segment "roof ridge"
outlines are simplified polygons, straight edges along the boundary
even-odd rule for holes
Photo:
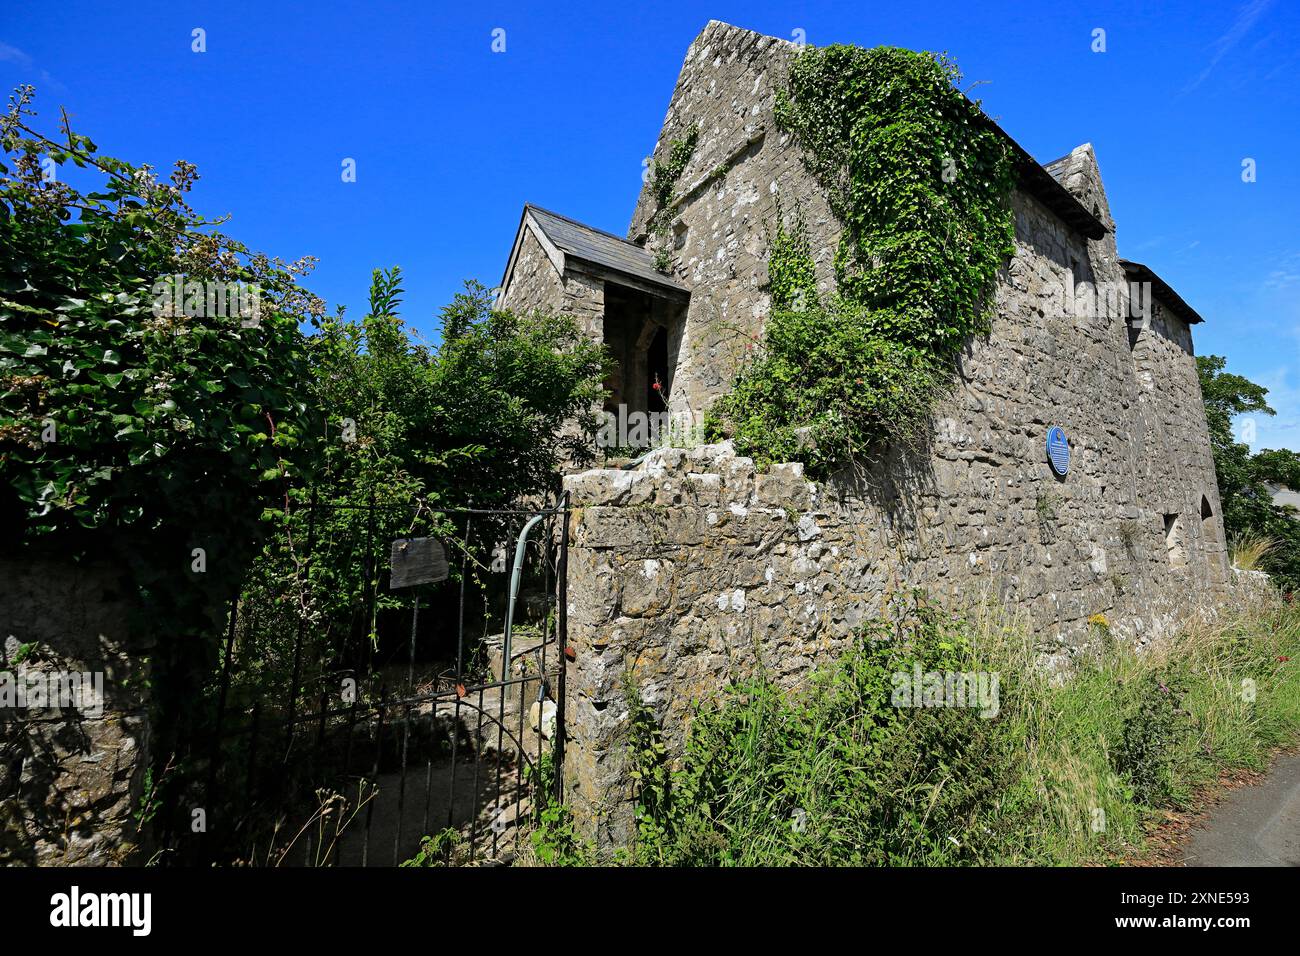
[[[538,211],[582,228],[611,238],[640,250],[644,251],[644,246],[609,231],[599,228],[530,202],[525,202],[525,208]]]

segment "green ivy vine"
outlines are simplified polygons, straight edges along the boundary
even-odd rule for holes
[[[697,125],[691,125],[683,138],[670,140],[666,161],[652,163],[649,184],[655,210],[648,223],[649,234],[656,240],[655,269],[666,274],[671,270],[671,260],[669,228],[670,218],[669,209],[675,198],[676,185],[694,152],[698,141],[699,129]]]
[[[757,356],[743,368],[732,391],[712,408],[708,424],[714,437],[734,437],[738,450],[762,463],[803,459],[817,475],[860,460],[887,439],[913,440],[926,434],[933,408],[951,381],[956,357],[969,338],[988,331],[998,270],[1014,250],[1014,224],[1009,201],[1015,178],[1008,144],[956,86],[961,74],[948,57],[889,47],[834,46],[804,49],[791,64],[787,88],[777,92],[777,124],[802,147],[806,167],[823,189],[842,230],[834,259],[835,293],[818,298],[810,243],[800,217],[789,229],[779,220],[770,242],[769,273],[772,309]]]

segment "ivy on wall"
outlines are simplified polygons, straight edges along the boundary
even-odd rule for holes
[[[950,381],[958,353],[970,336],[987,333],[998,270],[1014,250],[1014,224],[1008,200],[1015,181],[1008,144],[955,85],[961,74],[949,58],[891,47],[834,46],[804,49],[791,64],[788,87],[777,94],[777,122],[803,149],[805,165],[823,189],[842,229],[834,259],[835,293],[817,297],[811,248],[800,220],[789,231],[779,220],[770,249],[769,274],[772,308],[757,357],[742,370],[732,391],[712,408],[708,424],[713,437],[733,437],[740,452],[765,463],[803,459],[815,475],[858,461],[886,439],[909,440],[925,435],[933,407]]]
[[[672,270],[669,229],[670,217],[669,210],[676,197],[675,192],[677,184],[698,143],[699,129],[697,125],[691,125],[682,139],[670,141],[665,162],[654,162],[651,168],[649,182],[655,210],[649,221],[649,232],[655,241],[654,264],[658,271],[667,274]]]

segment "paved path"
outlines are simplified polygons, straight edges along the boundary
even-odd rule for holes
[[[1185,851],[1185,861],[1188,866],[1300,866],[1300,754],[1281,757],[1261,783],[1233,791],[1217,806],[1203,825],[1193,830]]]

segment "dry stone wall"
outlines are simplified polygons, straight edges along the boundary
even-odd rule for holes
[[[1124,515],[1144,513],[1135,503],[1115,509],[1090,481],[1076,494],[1062,496],[1050,524],[1034,515],[1033,495],[1051,480],[1040,474],[999,475],[987,452],[954,445],[929,486],[819,484],[806,479],[799,464],[775,465],[764,475],[726,443],[689,449],[658,449],[633,470],[597,469],[565,478],[572,505],[568,575],[568,635],[574,654],[568,670],[566,785],[578,822],[603,849],[624,845],[630,836],[633,793],[627,765],[628,682],[661,722],[671,750],[681,748],[694,707],[762,667],[788,687],[833,656],[896,595],[920,588],[957,610],[989,600],[1027,611],[1045,661],[1064,666],[1090,635],[1086,618],[1103,613],[1116,633],[1139,642],[1157,638],[1198,606],[1212,611],[1215,596],[1189,587],[1188,573],[1168,568],[1160,528],[1139,522],[1134,542],[1122,543]],[[881,474],[901,474],[907,463],[897,460],[881,467]]]
[[[0,667],[11,687],[18,678],[28,685],[54,675],[99,675],[102,698],[82,697],[80,707],[58,706],[56,700],[27,699],[25,707],[1,694],[0,719],[0,864],[107,865],[133,861],[139,842],[134,815],[139,811],[149,753],[146,687],[143,672],[150,648],[132,639],[132,607],[119,583],[120,569],[109,565],[74,565],[59,557],[29,557],[0,560],[0,637],[4,651]]]

